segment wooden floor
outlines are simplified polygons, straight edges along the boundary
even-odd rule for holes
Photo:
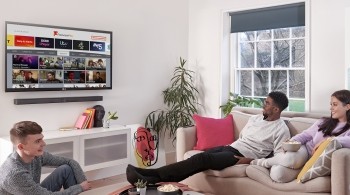
[[[91,181],[92,189],[93,189],[106,186],[109,185],[115,184],[122,183],[127,181],[126,176],[125,174],[120,174],[122,175],[118,175],[110,177],[97,180]],[[170,153],[172,154],[166,155],[166,164],[170,164],[175,162],[175,153]]]
[[[110,177],[97,180],[91,181],[91,183],[92,189],[93,189],[106,186],[109,185],[115,184],[122,183],[127,181],[126,176],[125,174],[121,174],[123,175],[118,175]]]

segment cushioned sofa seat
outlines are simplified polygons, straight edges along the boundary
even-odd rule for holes
[[[255,165],[238,165],[234,166],[228,167],[220,171],[210,170],[205,171],[195,176],[202,175],[198,177],[204,177],[208,180],[213,180],[218,179],[220,182],[224,182],[226,180],[220,180],[220,178],[229,178],[234,179],[247,177],[260,183],[264,185],[265,187],[285,192],[292,192],[294,195],[297,192],[302,194],[306,193],[309,194],[310,192],[315,193],[323,193],[328,194],[331,190],[331,185],[330,176],[326,177],[320,177],[312,180],[303,184],[301,183],[296,183],[295,180],[291,182],[282,184],[274,182],[270,177],[269,170],[263,167]],[[215,194],[221,194],[221,191],[217,192],[210,188],[214,184],[210,181],[207,185],[208,189],[204,191]],[[185,159],[186,159],[195,154],[202,152],[197,150],[192,150],[185,153]],[[223,185],[221,184],[217,184],[214,186],[218,185]],[[232,182],[230,185],[232,188]],[[203,190],[202,188],[198,190]],[[183,181],[186,183],[186,180]]]
[[[268,187],[278,190],[283,191],[304,192],[328,192],[328,194],[331,190],[331,180],[330,176],[324,177],[319,177],[309,181],[305,183],[298,183],[294,180],[290,182],[286,183],[277,183],[273,181],[270,177],[270,175],[269,170],[263,167],[255,165],[251,165],[246,168],[246,173],[249,178],[259,182],[259,183],[263,184]]]
[[[225,195],[230,195],[234,194],[243,195],[332,195],[350,195],[350,149],[345,148],[335,151],[332,157],[332,176],[323,177],[319,177],[303,183],[297,183],[296,180],[286,183],[278,183],[272,180],[268,169],[254,165],[243,165],[229,167],[219,171],[210,170],[198,173],[182,181],[184,183],[195,189],[202,191],[206,194]],[[189,127],[187,128],[179,128],[177,131],[177,142],[176,146],[177,160],[180,161],[202,151],[198,151],[192,150],[196,143],[196,127]],[[283,117],[286,122],[292,136],[303,131],[324,115],[317,113],[287,113],[283,113]],[[238,109],[233,110],[234,130],[235,137],[236,139],[243,128],[251,115],[261,113],[261,110],[255,109],[252,110]]]
[[[309,194],[316,195],[330,195],[330,192],[321,193],[323,192],[299,192],[294,189],[279,187],[279,189],[273,188],[269,186],[254,180],[249,177],[232,177],[228,178],[218,177],[206,174],[202,172],[194,175],[180,182],[188,185],[192,188],[201,191],[205,194],[222,195],[231,195],[235,194],[240,195],[311,195]],[[284,184],[277,184],[280,185],[286,185]]]

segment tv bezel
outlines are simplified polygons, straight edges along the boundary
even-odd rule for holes
[[[82,28],[70,27],[66,26],[50,25],[31,23],[17,22],[9,21],[5,21],[5,92],[23,92],[44,91],[70,91],[103,90],[111,90],[113,82],[112,81],[113,59],[113,32],[111,31]],[[107,73],[107,67],[106,70],[106,79],[108,75],[109,77],[110,85],[111,86],[101,87],[82,87],[78,88],[70,87],[62,87],[48,88],[50,87],[42,88],[8,88],[7,78],[8,74],[7,56],[8,52],[7,45],[7,37],[8,29],[7,29],[9,24],[20,25],[37,27],[52,28],[63,29],[67,30],[80,31],[90,32],[101,33],[109,34],[110,36],[110,62],[109,75]]]

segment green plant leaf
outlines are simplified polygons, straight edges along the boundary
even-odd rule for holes
[[[171,82],[170,87],[167,88],[162,92],[163,96],[163,101],[167,109],[161,110],[156,110],[149,113],[146,118],[145,125],[146,128],[149,128],[157,132],[166,131],[168,132],[170,137],[174,140],[176,139],[176,132],[177,128],[181,127],[192,126],[193,122],[192,115],[198,112],[197,108],[201,106],[198,102],[198,98],[199,92],[196,88],[193,82],[193,76],[195,72],[184,68],[187,61],[180,57],[180,65],[174,68],[173,75],[170,80]]]
[[[134,186],[137,188],[142,188],[146,187],[147,183],[147,181],[143,181],[142,179],[138,179],[138,181],[134,183]]]
[[[231,92],[229,94],[229,98],[227,102],[219,107],[222,111],[225,116],[226,116],[231,113],[232,109],[237,106],[244,107],[249,107],[253,105],[260,107],[262,106],[262,103],[260,99],[256,99],[248,97],[238,95]]]
[[[107,120],[116,120],[120,117],[117,116],[117,112],[116,111],[112,113],[109,111],[108,114]]]

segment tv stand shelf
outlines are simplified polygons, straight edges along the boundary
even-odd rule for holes
[[[55,155],[72,158],[78,161],[84,171],[90,171],[121,165],[126,166],[130,161],[131,133],[130,128],[123,126],[112,126],[109,128],[96,128],[79,130],[63,131],[56,130],[52,131],[44,131],[43,133],[46,144],[45,150]],[[0,150],[1,154],[0,159],[0,165],[4,162],[9,154],[13,151],[9,135],[4,137],[0,137]],[[42,173],[44,174],[49,173],[54,169],[43,167]],[[88,178],[91,179],[100,179],[98,178]]]

